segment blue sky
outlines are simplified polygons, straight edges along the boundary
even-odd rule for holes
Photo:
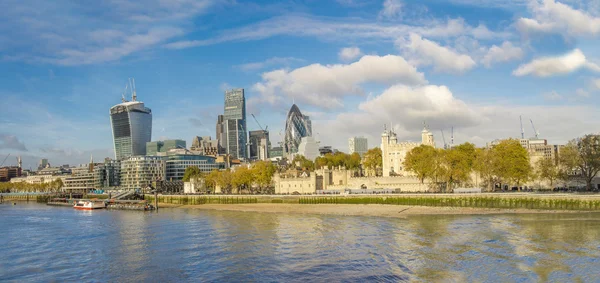
[[[246,90],[248,113],[254,113],[263,126],[268,125],[275,144],[293,100],[313,119],[314,132],[321,143],[347,151],[347,138],[358,135],[368,136],[370,147],[378,145],[381,131],[392,124],[401,140],[418,140],[423,121],[427,121],[435,135],[438,145],[442,145],[441,130],[449,137],[450,128],[455,127],[455,142],[469,141],[480,145],[497,138],[520,136],[519,114],[523,116],[526,136],[534,135],[529,120],[533,120],[542,137],[557,145],[583,134],[599,131],[600,59],[600,1],[454,0],[384,0],[230,1],[220,0],[136,1],[118,0],[84,3],[77,1],[9,1],[0,2],[4,20],[0,22],[0,154],[22,155],[26,167],[33,167],[39,158],[47,157],[53,165],[86,163],[92,153],[95,159],[113,156],[108,109],[118,103],[128,77],[136,78],[138,98],[153,110],[153,140],[176,138],[190,140],[197,135],[214,135],[216,116],[223,110],[223,93],[226,88],[241,87]],[[249,130],[259,128],[248,115]],[[11,156],[6,164],[13,164],[17,161]]]

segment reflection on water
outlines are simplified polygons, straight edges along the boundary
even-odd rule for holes
[[[70,208],[58,208],[35,204],[20,204],[16,206],[0,205],[0,281],[149,281],[156,282],[179,281],[272,281],[287,282],[310,281],[368,281],[475,282],[552,281],[556,282],[595,281],[600,267],[600,218],[598,214],[495,215],[417,216],[406,219],[367,217],[229,212],[173,209],[161,209],[159,213],[124,211],[77,211]]]

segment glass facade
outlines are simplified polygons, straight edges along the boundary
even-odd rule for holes
[[[189,167],[194,166],[198,167],[201,171],[205,173],[209,173],[213,170],[218,170],[226,168],[224,163],[216,163],[216,158],[211,156],[199,155],[170,155],[166,157],[166,180],[171,181],[178,181],[182,180],[185,173],[185,170]]]
[[[252,159],[261,159],[260,156],[260,152],[261,148],[267,152],[268,152],[269,144],[269,131],[258,130],[256,131],[250,131],[249,134],[249,143],[250,141],[249,150],[249,158]],[[260,142],[264,139],[265,139],[267,144],[265,145]]]
[[[285,134],[284,141],[284,145],[283,145],[286,156],[289,156],[293,154],[298,152],[298,148],[303,137],[307,137],[312,136],[312,124],[308,116],[303,116],[298,107],[294,104],[291,108],[288,114],[286,121]]]
[[[151,156],[158,155],[156,154],[160,152],[162,153],[167,152],[172,149],[176,149],[181,148],[185,149],[186,147],[186,141],[182,140],[167,140],[163,141],[158,141],[150,142],[146,143],[146,155]]]
[[[149,108],[144,107],[144,103],[136,101],[122,103],[112,107],[110,110],[110,116],[114,142],[115,158],[120,160],[130,156],[141,155],[146,155],[146,143],[151,141],[152,123],[152,114]]]
[[[224,127],[223,130],[226,136],[225,148],[227,154],[230,154],[233,158],[242,159],[247,158],[246,147],[247,141],[246,116],[244,89],[233,89],[225,92],[225,105],[223,119],[223,123]]]
[[[120,183],[122,189],[137,189],[144,188],[156,181],[165,181],[165,162],[164,157],[146,156],[135,156],[121,161]]]

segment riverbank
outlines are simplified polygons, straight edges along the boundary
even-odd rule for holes
[[[392,217],[395,218],[405,218],[409,216],[422,215],[474,215],[507,214],[576,213],[586,213],[581,211],[563,210],[512,209],[477,208],[463,207],[439,207],[417,206],[395,205],[361,204],[306,204],[268,203],[240,204],[214,204],[192,205],[181,205],[161,203],[158,208],[211,210],[226,211],[251,212],[270,213],[312,214],[323,215],[362,216]]]

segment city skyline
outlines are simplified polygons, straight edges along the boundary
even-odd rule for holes
[[[261,4],[213,1],[185,1],[166,7],[154,2],[141,5],[126,1],[86,8],[74,3],[35,3],[27,1],[5,5],[6,19],[0,26],[6,37],[0,37],[0,65],[3,71],[0,97],[3,101],[0,111],[0,155],[23,156],[23,167],[35,168],[40,158],[48,158],[52,164],[84,164],[92,154],[99,158],[114,157],[112,132],[105,110],[118,103],[125,78],[135,77],[143,100],[153,114],[153,140],[184,139],[189,145],[195,136],[213,136],[217,115],[223,111],[223,91],[236,87],[246,89],[247,113],[256,115],[263,126],[269,126],[273,147],[280,141],[278,133],[285,128],[285,117],[290,106],[295,103],[312,119],[314,136],[322,143],[345,151],[349,137],[362,136],[376,142],[385,124],[393,124],[399,140],[418,141],[422,121],[427,120],[439,146],[442,132],[454,127],[456,144],[468,141],[480,146],[497,138],[520,137],[519,115],[533,120],[541,138],[558,145],[583,134],[600,131],[597,106],[600,86],[600,52],[597,48],[600,31],[600,8],[590,2],[560,1],[410,1],[381,1],[266,2]],[[533,128],[524,122],[526,137],[533,136]],[[260,129],[251,121],[246,123],[247,131]],[[6,165],[14,164],[16,160],[9,158]],[[236,15],[226,19],[219,15]]]

